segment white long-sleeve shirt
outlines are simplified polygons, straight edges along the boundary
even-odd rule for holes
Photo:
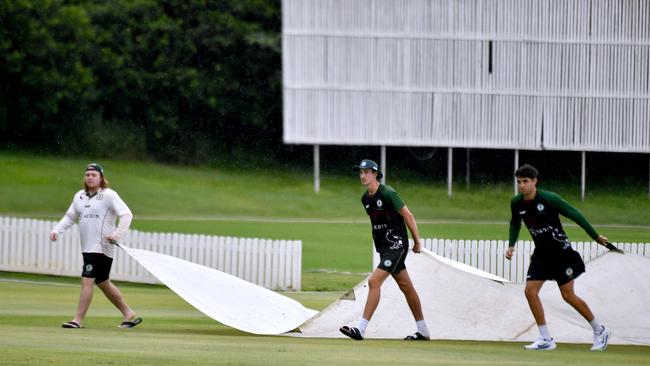
[[[128,229],[132,220],[132,213],[128,207],[115,191],[108,188],[99,190],[96,194],[89,196],[83,189],[76,193],[69,208],[64,216],[52,230],[61,233],[69,228],[78,221],[81,241],[81,252],[86,253],[101,253],[112,258],[114,251],[114,245],[105,238],[109,235],[114,235],[118,241]],[[116,227],[116,221],[119,216],[119,225]]]

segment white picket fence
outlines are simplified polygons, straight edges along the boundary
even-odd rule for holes
[[[506,279],[515,283],[524,283],[534,245],[532,241],[521,241],[517,243],[515,254],[509,262],[504,255],[508,245],[508,241],[498,240],[460,240],[438,239],[423,239],[423,246],[435,253],[442,256],[480,269]],[[573,242],[572,247],[580,253],[586,263],[606,253],[609,250],[594,242]],[[650,257],[650,243],[612,243],[618,247],[629,253]],[[373,254],[373,263],[376,268],[379,260],[377,253]]]
[[[261,286],[271,289],[299,291],[301,287],[301,277],[302,245],[301,241],[276,240],[226,237],[175,233],[153,233],[129,230],[121,242],[127,246],[169,255],[225,272]],[[76,224],[58,238],[57,242],[50,242],[49,235],[56,222],[19,218],[0,217],[0,271],[24,272],[68,276],[80,276],[83,262],[80,249],[78,228]],[[112,279],[141,283],[160,283],[156,278],[123,251],[118,249],[115,254],[111,275]]]

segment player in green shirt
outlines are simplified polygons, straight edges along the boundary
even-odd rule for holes
[[[511,215],[509,239],[509,247],[504,255],[509,261],[513,255],[523,219],[535,243],[535,247],[527,274],[525,293],[527,300],[540,332],[540,338],[524,348],[531,350],[555,350],[556,345],[547,328],[543,307],[539,295],[539,291],[546,280],[555,280],[565,301],[580,313],[592,326],[594,334],[593,351],[602,351],[606,349],[610,331],[596,320],[588,306],[574,291],[574,279],[585,272],[585,266],[579,254],[573,249],[560,221],[559,214],[570,218],[586,231],[589,236],[601,245],[606,245],[608,240],[605,236],[599,235],[579,211],[553,192],[537,189],[538,171],[532,165],[524,164],[515,173],[519,193],[511,200]]]
[[[419,297],[412,283],[405,266],[405,261],[409,247],[407,227],[410,231],[414,242],[413,252],[419,253],[422,247],[416,223],[414,217],[393,188],[378,182],[382,175],[374,161],[365,159],[357,166],[353,167],[353,171],[358,171],[361,182],[368,190],[363,194],[361,201],[371,221],[373,239],[376,251],[380,254],[380,261],[377,269],[373,272],[368,281],[369,290],[363,314],[356,327],[343,326],[339,330],[347,336],[356,340],[362,340],[368,323],[379,304],[381,287],[384,281],[390,276],[394,278],[405,297],[416,322],[417,331],[412,335],[407,336],[405,340],[429,340],[429,333],[424,318]]]

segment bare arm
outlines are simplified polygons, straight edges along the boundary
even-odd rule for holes
[[[400,215],[404,218],[406,224],[411,233],[414,243],[413,251],[416,253],[420,253],[422,245],[421,242],[416,222],[414,216],[406,206],[403,206],[399,211]]]

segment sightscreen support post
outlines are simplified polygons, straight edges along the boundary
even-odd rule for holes
[[[386,180],[387,170],[386,172],[387,167],[386,156],[386,146],[382,145],[380,149],[381,167],[381,171],[383,174],[383,176],[381,180],[381,183],[385,184]]]
[[[448,150],[448,162],[447,177],[448,193],[448,197],[452,197],[452,183],[453,163],[453,148],[449,147]]]
[[[585,201],[585,195],[586,175],[586,152],[582,150],[581,155],[581,201]]]
[[[313,155],[314,177],[314,191],[315,193],[319,193],[320,189],[320,158],[319,145],[314,145],[313,148]]]
[[[516,149],[514,151],[514,161],[513,180],[513,188],[514,194],[515,196],[518,192],[517,185],[517,181],[515,176],[514,178],[514,173],[519,167],[519,151],[520,150]]]

